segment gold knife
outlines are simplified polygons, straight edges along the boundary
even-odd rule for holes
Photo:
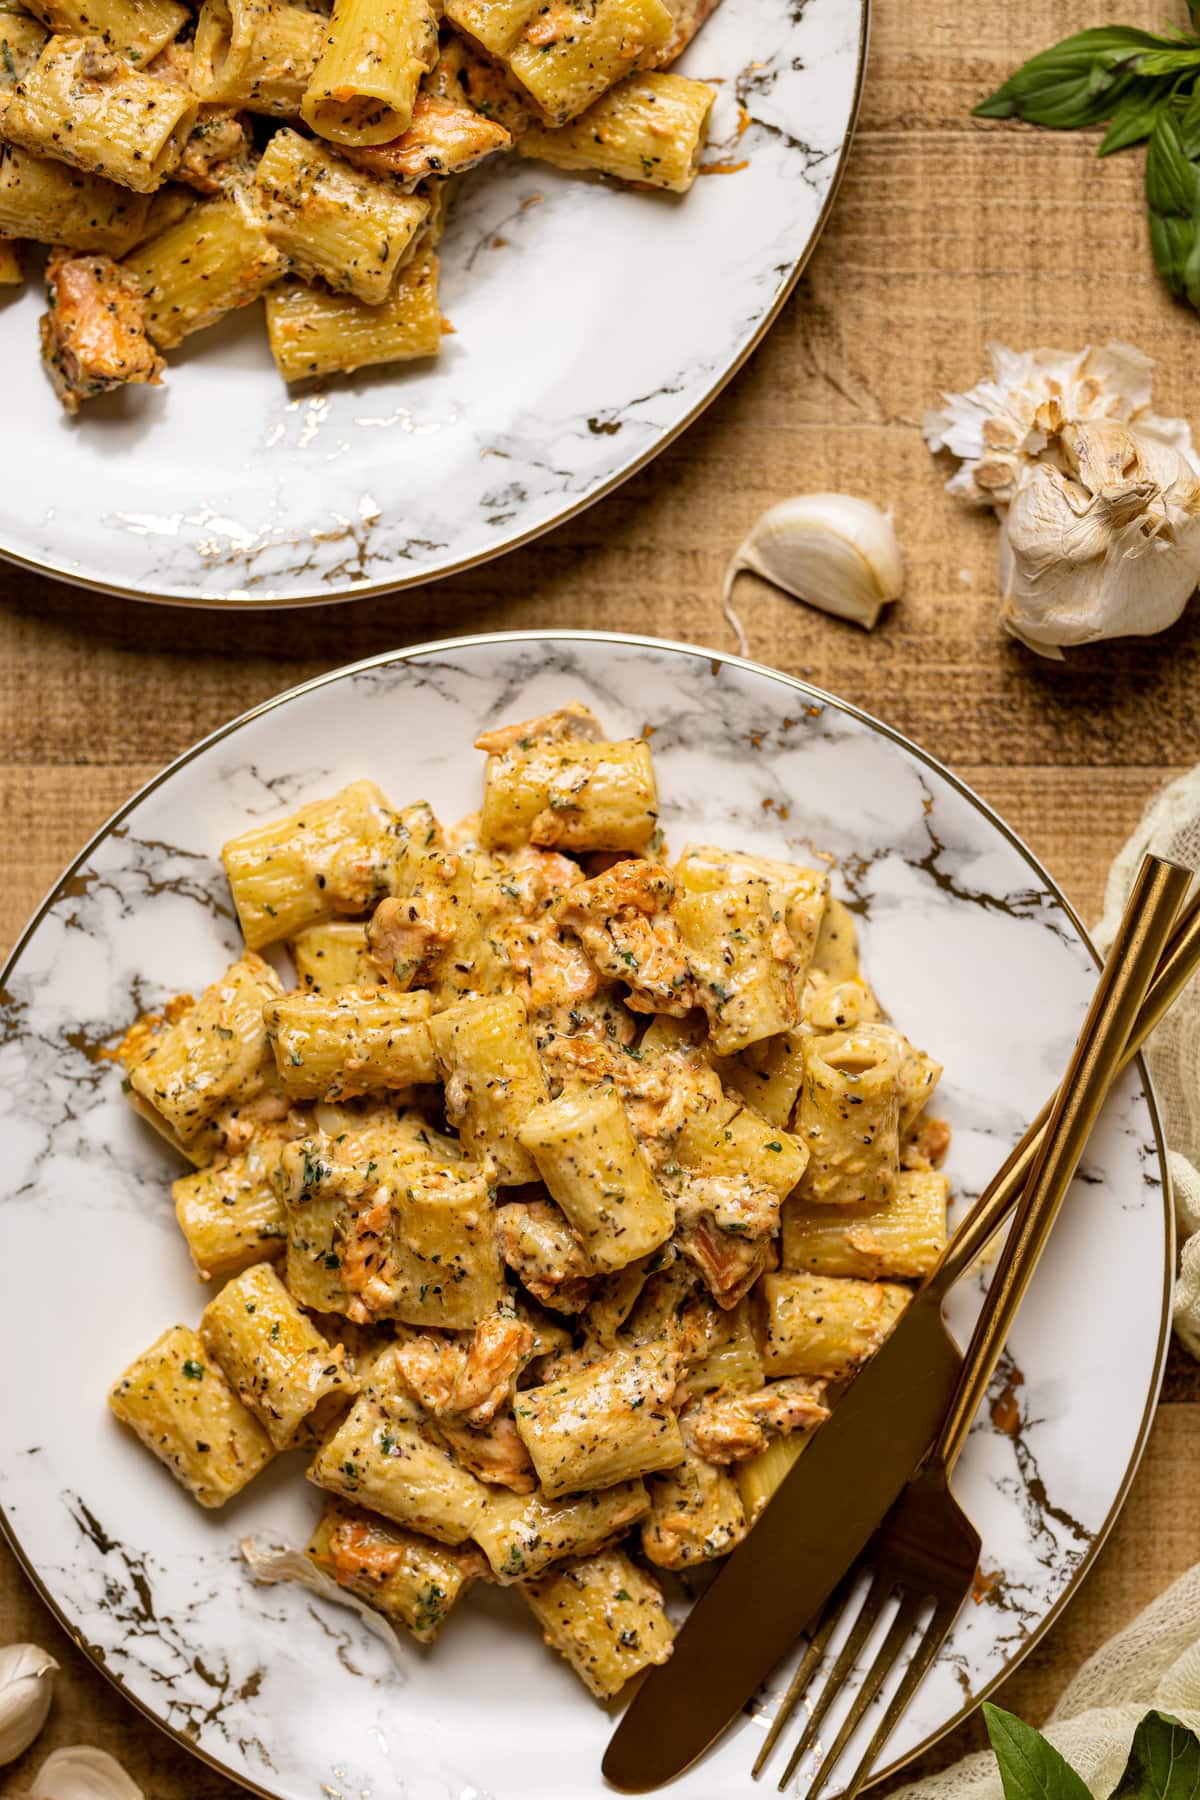
[[[1050,1101],[986,1189],[892,1334],[858,1374],[780,1486],[751,1533],[726,1562],[688,1617],[669,1662],[652,1671],[629,1705],[605,1753],[602,1772],[615,1787],[643,1793],[676,1777],[721,1736],[774,1666],[784,1657],[858,1556],[932,1444],[953,1396],[963,1360],[942,1322],[944,1297],[1008,1216],[1024,1187],[1050,1113]],[[1200,900],[1199,893],[1182,910],[1129,1039],[1122,1067],[1130,1061],[1200,965]]]

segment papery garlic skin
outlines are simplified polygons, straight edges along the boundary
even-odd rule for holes
[[[1139,436],[1165,444],[1193,467],[1199,467],[1186,420],[1157,416],[1150,408],[1153,360],[1131,346],[1113,340],[1104,347],[1087,346],[1078,353],[1043,347],[1019,353],[998,344],[988,345],[994,374],[964,393],[945,395],[943,406],[926,413],[922,429],[930,451],[949,450],[961,463],[946,489],[974,504],[1002,509],[1013,501],[1021,482],[1035,464],[1048,458],[1058,461],[1058,443],[1064,426],[1109,420],[1134,427]]]
[[[398,1663],[402,1665],[406,1662],[406,1647],[388,1619],[315,1565],[303,1550],[247,1537],[240,1541],[240,1552],[255,1581],[268,1584],[286,1580],[296,1582],[315,1594],[355,1612],[369,1629],[388,1646]]]
[[[1177,620],[1200,581],[1200,483],[1188,461],[1169,444],[1114,422],[1067,426],[1059,433],[1063,469],[1045,461],[1028,470],[1003,520],[1001,544],[1002,620],[1008,630],[1034,651],[1061,658],[1061,646],[1162,631]]]
[[[34,1644],[14,1644],[0,1648],[0,1766],[13,1762],[32,1744],[44,1725],[51,1702],[54,1676],[60,1665],[46,1652]]]
[[[71,1746],[54,1751],[39,1768],[29,1791],[28,1800],[146,1800],[144,1793],[117,1761],[106,1752],[88,1746]]]
[[[903,559],[891,517],[867,500],[844,494],[818,493],[793,497],[776,504],[761,515],[732,558],[725,575],[722,597],[726,614],[738,632],[741,650],[746,653],[745,635],[729,601],[737,575],[747,569],[797,599],[871,630],[884,606],[902,597],[905,575]]]

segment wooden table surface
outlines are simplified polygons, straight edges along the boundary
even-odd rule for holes
[[[1023,57],[1070,30],[1110,21],[1116,0],[878,0],[861,122],[830,228],[772,334],[704,417],[624,489],[537,544],[439,586],[291,615],[194,613],[109,600],[0,567],[0,803],[10,864],[0,897],[0,942],[6,947],[66,862],[119,802],[196,738],[268,695],[340,663],[432,637],[491,628],[604,626],[733,648],[717,599],[725,560],[762,507],[798,490],[848,490],[893,506],[910,569],[906,599],[871,636],[774,595],[747,577],[739,596],[753,655],[860,704],[918,739],[972,784],[1029,841],[1088,919],[1097,915],[1107,866],[1157,785],[1200,755],[1200,609],[1163,636],[1075,655],[1060,665],[1037,659],[998,630],[994,525],[949,499],[917,426],[939,390],[969,386],[984,370],[985,343],[1079,345],[1118,336],[1159,358],[1159,409],[1184,413],[1194,398],[1200,323],[1165,297],[1147,254],[1140,151],[1098,164],[1094,139],[976,123],[969,108]],[[1000,1694],[1001,1702],[1038,1721],[1081,1659],[1200,1554],[1200,1377],[1176,1350],[1146,1457],[1121,1523],[1067,1613]],[[0,1640],[37,1639],[63,1662],[52,1719],[36,1750],[0,1778],[0,1793],[22,1797],[39,1758],[57,1743],[90,1741],[118,1753],[153,1800],[231,1800],[239,1790],[191,1759],[135,1713],[66,1641],[0,1548]],[[1181,0],[1115,6],[1121,21],[1153,28],[1186,22]],[[938,1762],[981,1741],[976,1721],[936,1752]]]

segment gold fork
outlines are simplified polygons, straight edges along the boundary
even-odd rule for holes
[[[982,1540],[950,1491],[951,1474],[1109,1087],[1133,1049],[1130,1038],[1190,878],[1188,871],[1156,858],[1146,857],[1029,1173],[1028,1181],[972,1335],[947,1417],[929,1456],[896,1501],[857,1565],[844,1576],[809,1633],[810,1642],[753,1767],[757,1778],[826,1655],[864,1572],[871,1572],[869,1587],[778,1785],[782,1792],[810,1747],[831,1705],[844,1690],[879,1619],[894,1597],[899,1603],[888,1630],[810,1787],[807,1800],[820,1792],[873,1700],[896,1668],[923,1615],[933,1608],[884,1715],[841,1797],[853,1800],[947,1636],[975,1578]]]

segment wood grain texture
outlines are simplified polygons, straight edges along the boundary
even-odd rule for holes
[[[1042,856],[1087,920],[1098,912],[1107,865],[1159,783],[1200,756],[1200,609],[1159,638],[1099,648],[1051,665],[999,632],[992,523],[947,499],[918,427],[940,390],[970,385],[983,371],[987,341],[1075,346],[1119,336],[1158,357],[1160,409],[1185,412],[1193,396],[1200,324],[1169,300],[1153,273],[1146,238],[1140,151],[1098,164],[1094,134],[1058,135],[971,120],[969,108],[1023,57],[1071,30],[1108,21],[1115,0],[1016,0],[1001,9],[977,0],[878,0],[861,125],[830,229],[773,332],[706,415],[655,463],[611,497],[537,544],[444,584],[293,615],[188,612],[100,598],[7,569],[0,575],[0,806],[11,851],[0,901],[0,939],[6,947],[63,867],[114,808],[167,760],[248,705],[339,663],[431,637],[500,627],[602,626],[733,647],[717,598],[725,560],[761,508],[797,490],[848,489],[894,507],[909,566],[907,598],[870,637],[783,599],[746,577],[736,595],[755,656],[844,696],[912,734],[977,788]],[[1200,1554],[1200,1513],[1183,1499],[1200,1474],[1200,1377],[1176,1352],[1146,1461],[1113,1538],[1063,1619],[998,1697],[1036,1721],[1083,1657]],[[156,1800],[233,1800],[236,1789],[189,1759],[139,1717],[64,1639],[0,1551],[0,1640],[33,1636],[65,1663],[49,1728],[37,1751],[80,1738],[114,1750]],[[1118,6],[1123,21],[1158,28],[1185,22],[1179,0]],[[4,1794],[25,1794],[34,1754],[0,1781]],[[981,1741],[972,1724],[936,1753],[938,1763]]]

